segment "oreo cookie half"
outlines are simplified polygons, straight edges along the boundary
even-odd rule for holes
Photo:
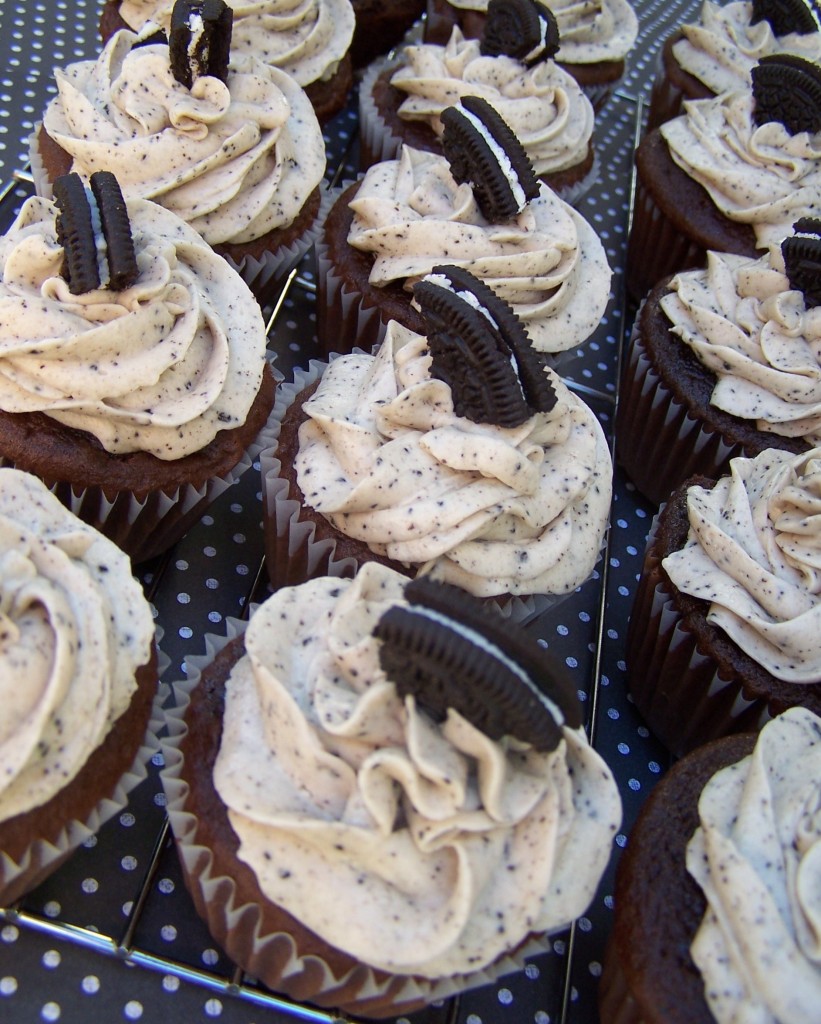
[[[821,305],[821,219],[803,218],[794,224],[794,234],[782,240],[781,247],[787,275],[791,288],[802,291],[807,308]]]
[[[482,213],[492,224],[510,220],[523,210],[528,202],[538,196],[540,186],[531,164],[520,141],[495,109],[480,96],[461,97],[460,105],[446,108],[440,116],[443,126],[442,145],[454,178],[458,183],[469,183]]]
[[[484,55],[491,56],[506,55],[519,60],[528,67],[553,57],[560,47],[560,34],[556,17],[548,7],[537,0],[490,0],[479,51]]]
[[[813,134],[821,130],[821,67],[803,58],[788,54],[777,54],[761,58],[752,71],[752,87],[754,98],[754,118],[758,126],[770,121],[779,121],[792,135],[805,131]]]
[[[196,79],[207,75],[226,81],[228,72],[233,16],[233,10],[221,0],[176,0],[172,11],[169,42],[169,50],[172,73],[178,82],[190,89]]]
[[[752,0],[752,7],[751,24],[756,24],[762,21],[768,21],[775,36],[780,37],[791,33],[806,34],[818,31],[819,26],[812,12],[811,6],[803,0]]]
[[[136,281],[139,274],[126,205],[115,176],[108,170],[92,173],[88,189],[78,174],[73,173],[57,178],[53,187],[54,201],[57,208],[57,237],[64,250],[63,274],[73,294],[81,294],[103,287],[120,292]]]
[[[549,412],[556,404],[556,395],[545,369],[545,363],[533,348],[523,327],[510,306],[487,285],[465,269],[454,266],[439,266],[414,286],[413,294],[426,322],[428,345],[432,357],[431,374],[451,386],[455,413],[477,422],[493,423],[510,429],[519,426],[537,412]]]
[[[438,721],[445,718],[448,709],[454,709],[494,741],[508,735],[541,751],[554,750],[562,738],[562,727],[579,728],[582,723],[581,707],[570,674],[556,662],[524,631],[515,631],[498,616],[485,610],[476,600],[458,588],[423,577],[410,582],[404,590],[411,607],[394,606],[381,617],[373,632],[380,641],[379,662],[401,697],[413,695],[418,705]]]

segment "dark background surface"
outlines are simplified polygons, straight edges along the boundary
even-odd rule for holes
[[[184,889],[175,852],[168,840],[157,756],[147,779],[132,795],[129,807],[75,854],[57,874],[0,919],[0,1022],[174,1021],[261,1024],[299,1020],[331,1021],[331,1015],[282,1002],[236,970],[214,945]],[[637,810],[670,761],[635,712],[626,692],[624,643],[632,596],[654,508],[641,499],[617,469],[608,542],[593,579],[527,627],[573,670],[586,707],[590,737],[616,774],[624,804],[624,824],[616,840],[613,858],[593,904],[571,931],[554,937],[551,952],[535,958],[524,971],[413,1017],[414,1022],[473,1024],[596,1024],[596,990],[612,914],[613,869]],[[619,366],[630,313],[624,309],[622,272],[629,215],[633,148],[661,40],[682,20],[695,20],[698,1],[635,0],[641,30],[624,81],[595,122],[600,179],[577,206],[601,235],[614,273],[613,295],[601,327],[562,367],[563,374],[597,412],[611,440]],[[206,633],[224,634],[224,621],[266,597],[258,472],[250,470],[166,557],[137,568],[164,632],[162,648],[171,660],[164,682],[184,677],[186,657],[203,653]],[[0,229],[5,230],[30,188],[12,177],[26,166],[28,135],[54,90],[52,68],[97,55],[98,5],[46,0],[0,6],[0,183],[9,187],[0,205]],[[270,331],[270,350],[285,377],[315,354],[312,263],[309,257],[287,293]],[[357,124],[355,98],[327,129],[329,176],[353,177]]]

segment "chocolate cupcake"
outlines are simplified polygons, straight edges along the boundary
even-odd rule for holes
[[[0,293],[8,319],[0,377],[0,461],[40,476],[71,509],[141,562],[169,548],[201,515],[205,508],[249,467],[260,445],[255,442],[273,404],[275,384],[266,356],[265,328],[258,304],[236,273],[182,219],[145,199],[124,202],[113,175],[97,171],[88,190],[75,174],[55,182],[56,201],[29,198],[0,244]],[[102,238],[93,225],[102,223]]]
[[[423,14],[425,9],[425,0],[351,0],[355,16],[355,25],[351,49],[351,56],[354,68],[364,68],[377,58],[394,48]]]
[[[547,6],[556,18],[563,43],[556,59],[579,83],[598,112],[624,75],[626,57],[635,42],[639,23],[628,0],[605,0],[592,4],[579,4],[571,0],[552,0]],[[425,40],[445,44],[456,24],[467,38],[481,38],[499,0],[428,0]],[[530,18],[524,11],[512,28],[513,33],[521,38]],[[532,5],[533,0],[523,0],[522,7]]]
[[[38,194],[49,196],[54,178],[71,170],[86,178],[101,168],[115,173],[126,198],[150,198],[180,216],[235,265],[263,303],[270,299],[273,288],[311,247],[324,214],[322,181],[325,168],[325,148],[319,124],[305,93],[288,74],[238,50],[226,17],[216,18],[213,33],[221,42],[208,50],[224,54],[229,38],[233,44],[230,66],[213,67],[188,58],[189,19],[199,17],[189,0],[179,0],[168,46],[123,30],[111,38],[96,61],[83,61],[55,71],[58,90],[32,140],[31,159]],[[230,15],[230,9],[219,1],[222,12]]]
[[[639,302],[660,279],[677,271],[704,265],[708,250],[751,256],[786,237],[796,219],[821,215],[821,67],[797,57],[777,56],[763,58],[753,71],[753,87],[688,104],[685,114],[667,122],[647,134],[636,151],[637,184],[633,220],[627,250],[626,285],[630,296]]]
[[[399,159],[374,165],[361,181],[346,189],[330,210],[318,246],[317,336],[326,353],[350,351],[355,344],[367,350],[379,341],[389,320],[396,320],[414,331],[422,329],[421,317],[411,304],[411,286],[440,262],[460,265],[485,281],[522,316],[534,346],[541,352],[562,353],[585,341],[598,325],[609,298],[611,272],[600,240],[586,220],[537,179],[521,146],[497,113],[482,98],[471,96],[443,112],[445,157],[403,147]]]
[[[802,709],[793,709],[766,725],[760,736],[731,736],[700,748],[675,765],[653,791],[629,837],[617,870],[614,925],[605,957],[599,1003],[601,1024],[713,1024],[732,1020],[738,1012],[778,1021],[811,1021],[816,1017],[821,980],[817,952],[805,923],[819,913],[818,894],[794,879],[809,876],[821,845],[817,814],[821,768],[821,719]]]
[[[3,467],[0,472],[0,605],[3,614],[0,635],[0,691],[4,708],[0,752],[0,906],[8,906],[49,876],[77,847],[126,804],[129,791],[146,776],[145,764],[158,746],[159,712],[152,718],[158,675],[152,613],[126,557],[115,545],[76,518],[34,476]]]
[[[371,563],[353,581],[324,577],[278,591],[253,613],[245,637],[212,641],[217,657],[190,660],[170,721],[163,776],[170,818],[188,887],[215,940],[244,968],[269,987],[304,1001],[364,1017],[396,1016],[522,967],[524,957],[546,947],[544,937],[584,911],[604,870],[620,818],[620,803],[612,775],[584,738],[575,689],[534,641],[440,585],[420,585]],[[455,687],[454,658],[469,685]]]
[[[353,353],[297,374],[294,385],[283,385],[272,418],[279,430],[278,443],[261,454],[268,571],[275,586],[325,572],[347,572],[375,558],[408,575],[431,574],[498,603],[517,618],[532,614],[531,600],[544,603],[579,586],[592,572],[602,542],[611,492],[611,464],[604,436],[594,415],[533,352],[521,324],[499,298],[458,267],[441,267],[417,286],[416,295],[429,326],[419,335],[392,321],[377,355]]]
[[[682,113],[684,102],[695,99],[704,99],[752,86],[751,70],[762,57],[787,52],[817,63],[821,62],[821,32],[808,0],[757,0],[753,3],[738,0],[722,5],[705,0],[700,10],[698,22],[684,25],[665,40],[660,56],[660,66],[652,87],[647,119],[648,130]]]
[[[325,123],[344,106],[353,83],[350,49],[355,27],[354,8],[349,0],[257,0],[249,5],[233,1],[230,5],[233,12],[233,54],[254,59],[285,72],[304,89],[321,123]],[[100,31],[104,44],[117,32],[125,29],[138,33],[152,31],[158,26],[166,33],[170,31],[174,0],[106,0],[101,17]],[[200,8],[203,0],[193,0]]]
[[[799,456],[772,448],[753,459],[735,458],[729,474],[717,481],[694,478],[676,490],[660,512],[649,539],[628,631],[626,657],[630,695],[650,728],[674,754],[680,755],[709,740],[733,733],[760,729],[765,721],[796,705],[821,714],[821,665],[817,649],[821,608],[814,584],[815,519],[810,513],[818,493],[821,450],[817,448]]]
[[[367,70],[360,89],[360,166],[364,169],[379,161],[396,158],[403,143],[429,152],[442,152],[442,112],[460,96],[480,95],[497,111],[519,139],[537,175],[566,202],[576,202],[592,185],[596,176],[593,139],[594,117],[592,106],[575,80],[552,59],[559,45],[558,27],[549,9],[534,5],[542,10],[546,26],[542,31],[536,18],[536,45],[497,30],[480,40],[466,40],[456,27],[447,45],[427,44],[407,45],[395,59]],[[502,0],[502,12],[533,0]],[[486,29],[493,29],[494,22],[488,21]]]
[[[637,316],[621,386],[616,421],[617,456],[640,491],[658,505],[686,478],[694,474],[716,477],[728,472],[730,459],[739,456],[753,457],[769,447],[780,447],[797,454],[821,443],[821,368],[816,355],[821,349],[821,330],[817,310],[821,288],[821,222],[806,221],[796,225],[801,229],[759,259],[709,252],[706,269],[683,272],[658,284],[646,299]]]

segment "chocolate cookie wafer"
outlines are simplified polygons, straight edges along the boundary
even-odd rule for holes
[[[54,200],[58,210],[57,235],[64,252],[63,274],[73,294],[83,294],[101,287],[120,292],[136,281],[139,272],[135,254],[127,208],[116,178],[111,172],[99,171],[91,175],[88,188],[79,175],[74,173],[58,177],[54,184]]]
[[[172,72],[176,80],[190,89],[196,79],[207,75],[226,81],[228,71],[233,20],[233,10],[221,0],[176,0],[172,11],[169,42],[169,52]]]
[[[489,287],[466,270],[455,266],[439,266],[414,286],[414,297],[426,321],[428,343],[432,358],[431,374],[451,386],[455,413],[477,422],[491,422],[504,427],[517,427],[537,412],[548,412],[555,405],[556,397],[543,360],[534,350],[524,329],[510,306]]]
[[[780,245],[785,265],[785,269],[791,288],[799,290],[803,293],[806,306],[811,307],[821,305],[821,219],[803,218],[794,225],[794,234],[785,239]]]
[[[572,680],[527,633],[512,631],[499,619],[458,588],[422,577],[409,583],[405,590],[410,607],[394,606],[382,616],[373,632],[380,641],[380,664],[402,697],[413,696],[417,704],[440,721],[452,708],[494,740],[507,735],[543,751],[555,749],[561,739],[563,727],[578,728],[582,722],[581,709]]]
[[[777,120],[793,135],[805,131],[812,134],[821,131],[821,67],[801,57],[790,54],[775,54],[762,58],[752,70],[752,89],[755,100],[754,119],[758,125]]]
[[[443,125],[442,146],[456,181],[470,184],[482,213],[491,223],[500,223],[512,219],[539,195],[539,182],[521,143],[495,109],[480,96],[463,96],[458,106],[448,107],[442,112],[441,119]]]
[[[818,31],[819,27],[810,7],[804,0],[752,0],[752,14],[749,22],[754,25],[766,20],[770,25],[774,34],[779,37],[792,33],[801,34],[806,34]]]
[[[492,56],[506,55],[519,60],[529,67],[552,57],[557,53],[560,45],[560,37],[558,23],[554,14],[547,6],[535,0],[490,0],[479,49],[483,55]]]

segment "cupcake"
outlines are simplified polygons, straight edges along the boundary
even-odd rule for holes
[[[0,374],[0,460],[43,478],[69,508],[115,541],[138,562],[171,546],[200,516],[206,507],[248,468],[259,446],[254,442],[273,404],[274,380],[266,358],[266,335],[258,303],[236,273],[181,218],[152,202],[136,199],[124,203],[111,173],[97,171],[87,189],[76,174],[55,181],[55,202],[37,196],[26,201],[11,228],[0,240],[0,296],[5,324]],[[96,234],[93,222],[102,223],[103,237]]]
[[[325,158],[324,143],[316,117],[302,89],[284,72],[234,50],[229,68],[210,68],[187,58],[188,23],[179,25],[169,47],[161,42],[142,46],[139,36],[124,30],[113,36],[96,61],[83,61],[55,71],[58,93],[45,110],[43,122],[32,143],[32,161],[38,193],[49,196],[53,178],[72,169],[86,178],[97,169],[115,172],[126,198],[153,199],[181,217],[241,270],[264,303],[269,297],[266,286],[295,265],[311,245],[319,225]],[[214,33],[223,45],[222,54],[231,28],[221,22]]]
[[[535,3],[531,0],[521,0],[520,11],[512,31],[521,33],[521,25],[531,16],[526,8],[548,6],[556,18],[562,42],[556,59],[581,85],[598,112],[624,74],[626,57],[635,42],[638,31],[638,20],[628,0],[596,0],[581,5],[573,0],[553,0],[548,4]],[[446,43],[454,24],[458,24],[463,33],[470,38],[481,38],[486,22],[499,0],[428,0],[426,41]]]
[[[411,286],[440,262],[461,265],[491,286],[521,317],[536,349],[556,355],[585,342],[599,324],[609,298],[611,273],[601,241],[585,219],[536,178],[523,149],[497,113],[480,97],[470,96],[443,112],[445,157],[403,146],[398,159],[373,165],[361,181],[349,186],[331,208],[318,244],[317,334],[325,353],[350,351],[355,344],[367,349],[379,341],[389,320],[396,320],[414,330],[421,330],[421,319],[411,304]]]
[[[821,66],[792,56],[764,57],[753,71],[753,87],[710,99],[687,102],[684,115],[666,122],[646,135],[636,151],[637,182],[633,220],[627,249],[626,288],[637,302],[667,274],[704,265],[708,249],[751,256],[788,236],[796,219],[821,215]]]
[[[613,471],[606,442],[597,418],[534,353],[518,319],[492,291],[458,267],[439,267],[414,289],[428,325],[426,334],[417,334],[392,321],[377,354],[353,353],[319,365],[282,390],[272,418],[280,424],[277,444],[261,453],[267,562],[274,586],[327,572],[346,572],[375,558],[408,575],[429,574],[510,608],[510,597],[569,594],[590,576],[600,551],[609,509]]]
[[[759,729],[764,722],[790,707],[800,706],[821,714],[821,665],[818,643],[821,608],[816,580],[818,517],[813,514],[821,491],[821,448],[799,455],[772,448],[752,459],[734,458],[728,475],[715,482],[697,477],[677,488],[659,514],[649,540],[629,626],[626,653],[629,689],[636,706],[652,730],[674,754],[681,754],[709,740],[732,733]]]
[[[285,72],[305,90],[320,121],[324,123],[343,107],[352,85],[352,66],[349,51],[354,32],[355,18],[351,0],[227,0],[233,12],[233,31],[232,54],[252,58]],[[106,0],[101,17],[101,36],[105,43],[122,28],[141,33],[148,25],[149,31],[158,26],[168,34],[170,30],[174,0]],[[197,9],[203,6],[198,0],[192,0],[192,6]]]
[[[637,315],[620,393],[616,421],[617,456],[638,489],[658,505],[685,479],[695,473],[715,478],[727,472],[730,460],[737,456],[753,457],[770,447],[780,447],[797,454],[821,443],[821,222],[798,222],[803,229],[757,259],[716,252],[708,253],[706,269],[682,272],[653,289]]]
[[[0,906],[6,907],[39,884],[110,817],[126,805],[128,792],[146,775],[145,764],[157,746],[156,730],[160,722],[149,723],[158,680],[152,613],[125,555],[112,543],[68,512],[37,478],[13,469],[1,468],[0,473],[0,688],[4,707],[0,746]]]
[[[821,912],[818,889],[809,885],[821,848],[818,808],[821,797],[821,719],[804,709],[792,709],[766,725],[760,734],[729,737],[696,750],[674,766],[653,791],[632,831],[617,870],[614,925],[606,953],[599,1000],[601,1024],[634,1024],[663,1021],[667,1024],[725,1024],[742,1019],[787,1022],[815,1022],[821,997],[821,965],[811,923]]]
[[[507,35],[491,31],[497,23],[488,19],[483,40],[465,39],[457,26],[446,46],[423,44],[407,46],[395,61],[374,65],[366,74],[360,89],[360,161],[363,169],[374,163],[397,157],[402,144],[441,154],[442,112],[463,96],[480,95],[497,111],[518,138],[535,172],[563,201],[574,202],[589,189],[595,178],[593,141],[594,116],[592,106],[574,79],[550,58],[560,44],[555,19],[546,7],[544,18],[551,30],[539,31],[539,20],[534,24],[534,44],[528,38],[512,41]],[[516,6],[519,0],[504,0],[501,10]]]
[[[407,579],[373,563],[350,581],[327,576],[276,593],[253,613],[246,634],[230,641],[202,665],[194,660],[170,721],[164,775],[169,814],[187,885],[214,938],[231,958],[269,987],[301,1001],[368,1018],[401,1014],[522,967],[525,956],[547,948],[544,936],[563,928],[589,905],[607,862],[622,810],[612,774],[584,737],[574,683],[558,674],[535,642],[441,585]],[[455,685],[454,665],[467,685]]]
[[[351,0],[355,17],[355,25],[351,49],[351,56],[354,68],[364,68],[380,55],[386,53],[399,43],[417,20],[421,18],[425,9],[425,0]]]
[[[698,22],[683,25],[666,40],[661,52],[659,71],[653,83],[647,121],[648,129],[681,114],[685,100],[709,98],[751,86],[751,70],[762,57],[774,54],[794,54],[816,63],[821,62],[821,34],[810,3],[800,0],[783,3],[772,0],[735,0],[722,6],[708,0],[704,0]]]

